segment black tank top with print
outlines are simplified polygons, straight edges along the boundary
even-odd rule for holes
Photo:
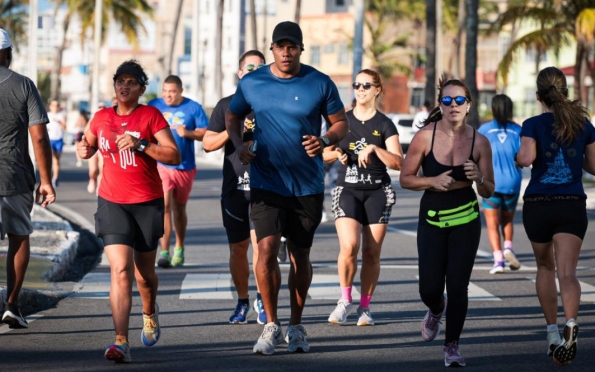
[[[425,176],[430,177],[434,177],[439,175],[449,170],[453,170],[450,176],[456,181],[471,181],[465,176],[464,164],[460,165],[450,166],[444,165],[438,162],[435,158],[433,151],[434,140],[436,131],[437,123],[436,123],[433,130],[431,148],[428,154],[424,158],[422,162],[422,169]],[[473,135],[471,151],[469,158],[469,160],[474,161],[473,157],[473,153],[475,138],[475,128],[473,128]]]

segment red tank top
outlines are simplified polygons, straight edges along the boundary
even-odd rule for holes
[[[158,173],[156,160],[141,152],[130,150],[119,151],[116,144],[116,136],[122,134],[129,134],[135,137],[148,140],[153,143],[157,143],[154,134],[163,129],[169,127],[160,111],[153,107],[143,105],[139,105],[131,114],[120,116],[111,108],[98,111],[93,118],[90,125],[90,130],[97,138],[97,145],[104,162],[103,175],[98,192],[99,196],[111,202],[122,204],[132,204],[145,202],[157,199],[163,196],[162,182]]]

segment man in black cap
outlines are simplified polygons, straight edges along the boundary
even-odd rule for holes
[[[324,148],[338,143],[349,132],[344,109],[335,85],[329,77],[310,66],[299,63],[303,48],[303,38],[300,26],[292,22],[282,22],[274,28],[271,47],[275,63],[245,76],[240,82],[226,114],[226,126],[241,162],[250,163],[251,215],[256,233],[259,253],[255,271],[267,318],[262,334],[254,346],[253,353],[273,355],[276,346],[283,341],[283,334],[277,314],[277,303],[281,280],[280,271],[277,259],[281,236],[287,237],[291,263],[288,283],[290,292],[291,316],[287,330],[289,352],[308,352],[310,347],[306,339],[306,332],[301,323],[302,314],[312,277],[312,268],[309,256],[315,231],[321,220],[323,208],[324,186],[324,174],[321,154]],[[243,118],[253,110],[257,124],[254,134],[254,142],[258,145],[255,150],[251,142],[243,143],[242,138]],[[321,115],[331,126],[325,135],[321,136]]]

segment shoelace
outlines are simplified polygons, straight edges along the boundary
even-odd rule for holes
[[[430,315],[429,319],[427,323],[428,328],[434,329],[435,328],[436,328],[439,323],[442,324],[441,319],[441,314],[439,315],[434,315],[430,310]]]
[[[307,336],[307,333],[305,329],[303,326],[298,326],[300,327],[294,327],[292,333],[291,331],[291,335],[290,339],[293,340],[297,338],[297,339],[301,341],[305,341],[305,337]]]
[[[454,341],[452,342],[446,346],[446,351],[450,358],[451,357],[460,357],[460,354],[458,350],[458,344],[455,342],[457,341]]]
[[[127,339],[126,337],[121,335],[117,335],[115,345],[122,346],[125,344],[128,344]]]
[[[154,329],[157,328],[157,325],[155,321],[154,322],[154,317],[144,317],[144,327],[145,331],[154,332]]]
[[[244,315],[247,309],[248,308],[243,305],[244,304],[238,303],[236,307],[236,309],[234,315]]]
[[[261,338],[266,339],[273,339],[274,334],[276,330],[274,325],[266,325],[261,336]]]

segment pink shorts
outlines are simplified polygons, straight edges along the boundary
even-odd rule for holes
[[[180,204],[187,204],[193,184],[194,179],[198,170],[196,169],[186,171],[178,170],[158,165],[158,170],[163,186],[164,193],[167,193],[173,190],[173,198]]]

